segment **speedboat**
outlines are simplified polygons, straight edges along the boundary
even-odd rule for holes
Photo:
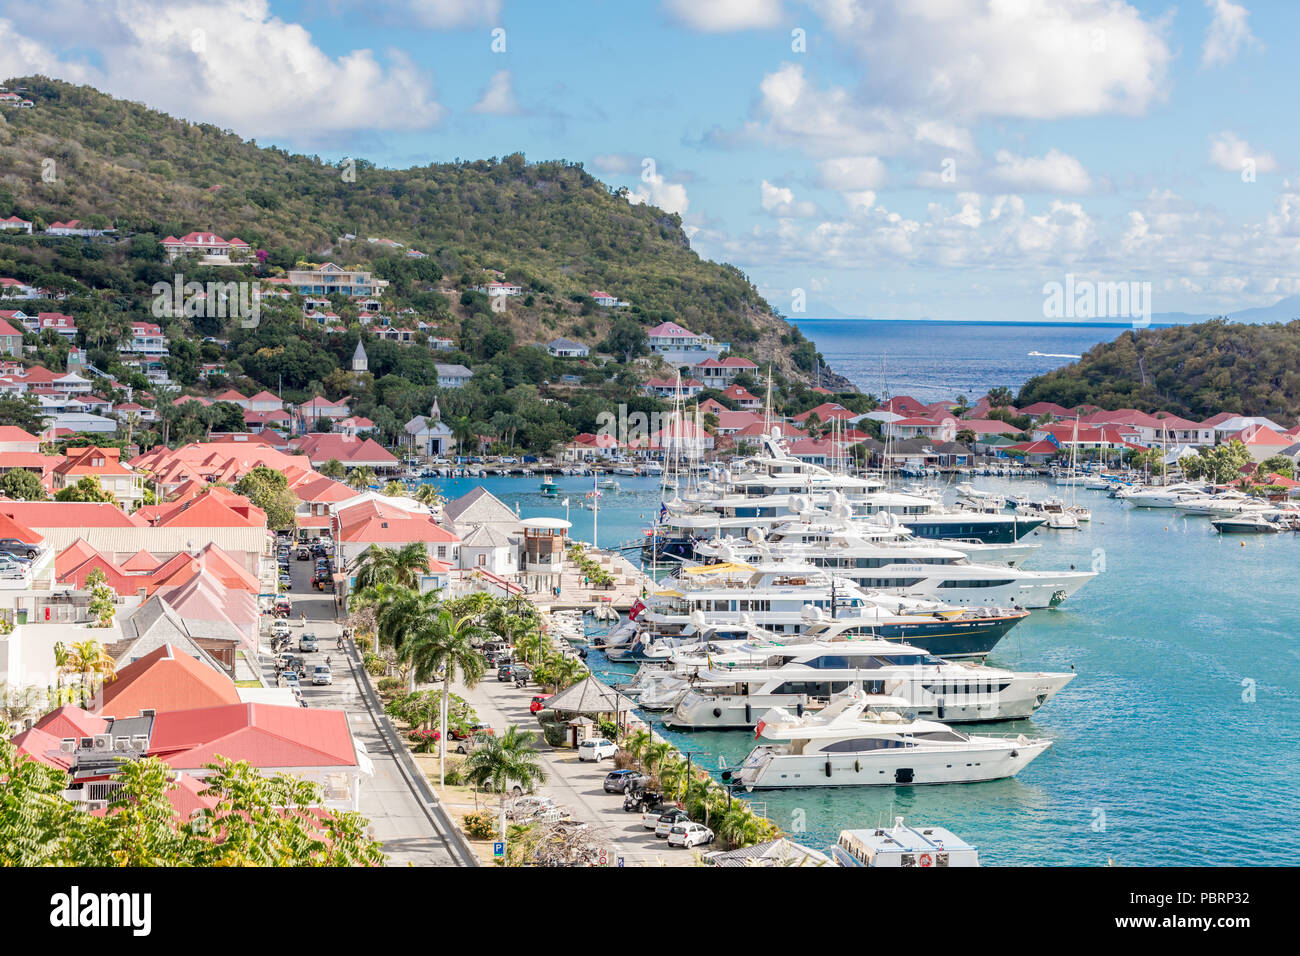
[[[1014,776],[1051,745],[1049,739],[1016,736],[968,735],[936,721],[911,719],[893,711],[869,712],[870,696],[855,688],[838,697],[822,711],[798,716],[777,708],[767,713],[759,722],[756,736],[759,742],[736,771],[723,771],[723,778],[749,790],[831,786],[885,786],[980,782]]]
[[[1248,512],[1232,516],[1215,518],[1211,522],[1214,529],[1220,533],[1269,534],[1300,530],[1300,521],[1295,512],[1274,509],[1267,511]]]

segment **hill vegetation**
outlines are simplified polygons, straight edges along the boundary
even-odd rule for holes
[[[1222,318],[1203,323],[1158,329],[1132,330],[1090,349],[1079,361],[1029,380],[1016,398],[1019,406],[1045,400],[1069,407],[1087,403],[1106,408],[1131,407],[1150,412],[1166,410],[1198,420],[1223,411],[1271,417],[1287,425],[1300,418],[1300,320],[1284,324],[1232,324]]]
[[[37,103],[35,110],[6,112],[0,135],[0,218],[15,214],[41,225],[73,217],[132,236],[137,262],[155,258],[148,240],[200,230],[238,236],[267,254],[268,267],[288,267],[302,258],[375,268],[385,277],[399,272],[396,297],[428,314],[465,316],[459,301],[437,293],[437,281],[443,277],[463,290],[480,283],[485,268],[499,270],[529,291],[528,302],[513,303],[507,322],[521,345],[565,335],[595,345],[609,333],[612,317],[585,297],[596,288],[632,302],[631,317],[646,327],[669,319],[733,345],[736,351],[794,372],[813,368],[815,352],[796,330],[778,317],[738,268],[702,260],[691,248],[678,216],[646,204],[635,205],[575,164],[560,160],[529,164],[521,154],[395,170],[380,168],[362,159],[337,163],[260,146],[214,126],[187,122],[89,88],[38,77],[10,80]],[[392,239],[429,254],[430,262],[418,272],[393,262],[392,249],[366,242],[369,237]],[[131,291],[107,268],[68,270],[80,283]],[[56,266],[57,254],[36,257],[35,265]]]

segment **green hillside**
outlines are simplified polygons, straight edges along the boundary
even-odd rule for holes
[[[1231,324],[1222,319],[1206,323],[1126,332],[1112,342],[1098,344],[1073,364],[1030,380],[1021,390],[1016,403],[1022,406],[1039,401],[1052,401],[1069,408],[1085,402],[1105,408],[1133,407],[1146,411],[1167,410],[1198,420],[1222,411],[1272,417],[1289,426],[1300,416],[1300,320],[1284,324]]]
[[[270,263],[288,266],[298,259],[336,259],[345,265],[366,265],[385,253],[363,240],[369,237],[389,238],[426,252],[449,281],[479,282],[484,267],[500,270],[534,294],[532,305],[509,316],[518,341],[544,341],[563,333],[594,345],[609,332],[609,315],[575,299],[599,288],[631,302],[635,318],[646,327],[669,318],[733,345],[734,351],[764,361],[773,355],[790,372],[813,367],[813,352],[796,330],[777,317],[740,270],[701,259],[690,247],[678,216],[647,205],[632,205],[577,165],[560,160],[528,164],[522,155],[434,164],[403,170],[381,169],[359,159],[352,168],[256,144],[210,125],[190,123],[93,90],[39,77],[8,80],[9,88],[24,87],[38,107],[28,111],[6,110],[0,132],[0,167],[11,173],[0,184],[0,217],[16,214],[41,224],[73,218],[116,226],[121,233],[162,236],[200,230],[238,237],[271,253]],[[53,182],[41,173],[53,159]],[[349,233],[361,241],[339,243]]]

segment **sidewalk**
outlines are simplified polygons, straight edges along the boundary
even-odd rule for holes
[[[486,673],[474,690],[454,682],[452,692],[465,698],[476,710],[480,719],[500,734],[511,724],[537,733],[537,745],[549,780],[537,790],[569,811],[575,820],[591,825],[595,833],[594,842],[606,848],[609,865],[642,866],[691,866],[695,864],[695,851],[669,847],[665,841],[642,827],[639,813],[628,813],[622,810],[623,795],[604,793],[603,779],[613,767],[613,762],[581,763],[571,748],[550,748],[541,737],[540,726],[527,708],[537,687],[517,689],[513,682],[498,682],[494,673]],[[432,784],[437,787],[437,759],[430,764]]]

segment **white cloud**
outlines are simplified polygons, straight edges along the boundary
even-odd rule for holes
[[[607,174],[627,175],[641,168],[641,158],[627,153],[612,153],[608,154],[597,154],[591,159],[591,164],[597,171]]]
[[[512,75],[509,70],[498,70],[490,79],[479,99],[472,108],[472,112],[482,114],[508,116],[517,115],[521,112],[513,90]]]
[[[996,155],[996,164],[989,174],[993,179],[1022,192],[1052,192],[1074,194],[1087,192],[1091,187],[1091,178],[1079,159],[1052,148],[1044,157],[1019,157],[1006,150],[999,151]]]
[[[763,210],[781,218],[807,218],[816,214],[816,205],[808,201],[796,201],[792,190],[773,185],[764,179],[760,186],[760,199]]]
[[[274,134],[318,140],[356,129],[408,129],[435,126],[445,115],[428,78],[400,51],[389,52],[386,67],[366,48],[334,57],[317,47],[307,29],[272,16],[266,0],[226,0],[225,4],[156,0],[44,0],[36,17],[14,17],[22,26],[21,34],[9,20],[0,25],[0,73],[23,76],[37,67],[44,74],[90,84],[115,96],[141,101],[167,112],[229,128],[249,137]],[[95,51],[92,60],[61,52],[88,46]]]
[[[1248,23],[1249,11],[1244,7],[1226,0],[1205,0],[1205,6],[1213,12],[1213,18],[1206,32],[1202,48],[1201,67],[1209,67],[1225,65],[1233,61],[1243,48],[1257,47],[1261,44],[1251,31]]]
[[[1224,131],[1210,136],[1209,159],[1212,164],[1223,171],[1239,173],[1246,169],[1248,163],[1253,163],[1254,171],[1260,173],[1268,173],[1276,170],[1278,163],[1270,152],[1253,150],[1248,143],[1229,131]]]
[[[388,23],[399,23],[408,28],[412,25],[437,30],[465,28],[473,26],[500,25],[501,0],[325,0],[333,5],[356,9]]]
[[[818,164],[818,184],[825,188],[840,191],[875,190],[885,182],[887,171],[880,159],[873,156],[856,156],[854,157],[841,157],[825,160]]]
[[[664,9],[676,20],[692,29],[704,32],[722,32],[771,27],[781,24],[783,15],[780,0],[664,0]]]
[[[941,3],[892,3],[885,0],[812,0],[830,34],[862,55],[866,96],[902,107],[924,106],[952,119],[988,116],[1047,118],[1117,112],[1138,114],[1163,93],[1166,69],[1171,57],[1163,36],[1164,24],[1145,21],[1138,10],[1121,0],[951,0]]]
[[[641,185],[627,196],[629,202],[633,204],[649,203],[670,213],[685,214],[690,204],[685,186],[679,183],[670,183],[660,174],[656,173],[648,176],[642,175]]]

